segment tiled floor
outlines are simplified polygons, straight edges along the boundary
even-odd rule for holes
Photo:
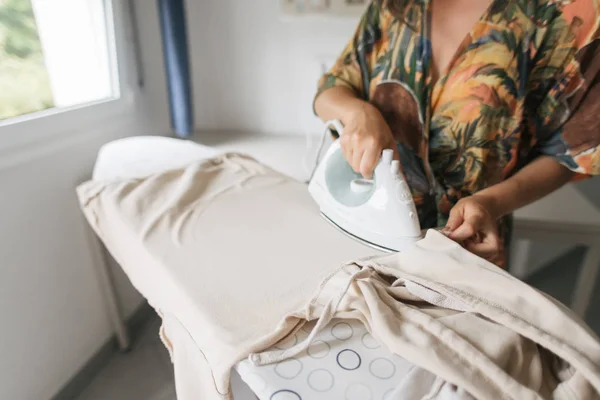
[[[77,400],[176,400],[175,387],[171,363],[168,355],[157,335],[159,324],[157,317],[145,327],[143,335],[137,340],[132,351],[126,354],[115,354],[110,362],[94,379]],[[577,249],[558,260],[547,268],[529,279],[530,283],[568,304],[578,269],[584,253],[584,249]],[[597,291],[588,315],[588,323],[600,334],[600,291]],[[234,385],[240,385],[238,381],[234,380]]]

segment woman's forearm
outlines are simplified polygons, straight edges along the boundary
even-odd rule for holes
[[[316,98],[314,106],[316,114],[324,121],[335,119],[339,119],[345,125],[347,119],[351,118],[352,114],[362,109],[374,107],[372,105],[357,97],[355,93],[349,88],[342,86],[335,86],[324,91]]]
[[[512,177],[500,183],[483,190],[474,195],[481,199],[490,206],[490,211],[496,219],[513,212],[518,209],[534,202],[555,191],[570,181],[574,173],[550,157],[542,156],[529,164]]]

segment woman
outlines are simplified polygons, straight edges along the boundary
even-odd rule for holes
[[[570,181],[600,172],[600,105],[598,101],[600,73],[599,20],[600,0],[378,0],[369,5],[354,35],[331,70],[321,79],[314,105],[316,114],[324,120],[337,118],[346,126],[341,145],[345,156],[355,171],[370,177],[383,148],[396,149],[417,206],[422,228],[444,227],[451,238],[461,243],[469,250],[499,265],[504,265],[510,213],[541,198]]]

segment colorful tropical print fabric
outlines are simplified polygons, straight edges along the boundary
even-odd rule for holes
[[[340,85],[351,89],[359,96],[377,106],[388,123],[398,143],[402,165],[416,203],[423,228],[445,226],[451,208],[460,199],[508,178],[535,157],[549,155],[576,172],[579,178],[600,173],[600,84],[599,24],[600,0],[494,0],[464,40],[444,74],[432,85],[431,51],[429,23],[431,7],[428,0],[393,0],[381,5],[379,1],[371,3],[361,20],[355,33],[330,71],[321,78],[317,95],[328,88]]]

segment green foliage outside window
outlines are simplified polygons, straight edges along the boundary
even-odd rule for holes
[[[54,107],[53,98],[48,75],[44,63],[44,57],[30,0],[0,0],[0,120]]]

